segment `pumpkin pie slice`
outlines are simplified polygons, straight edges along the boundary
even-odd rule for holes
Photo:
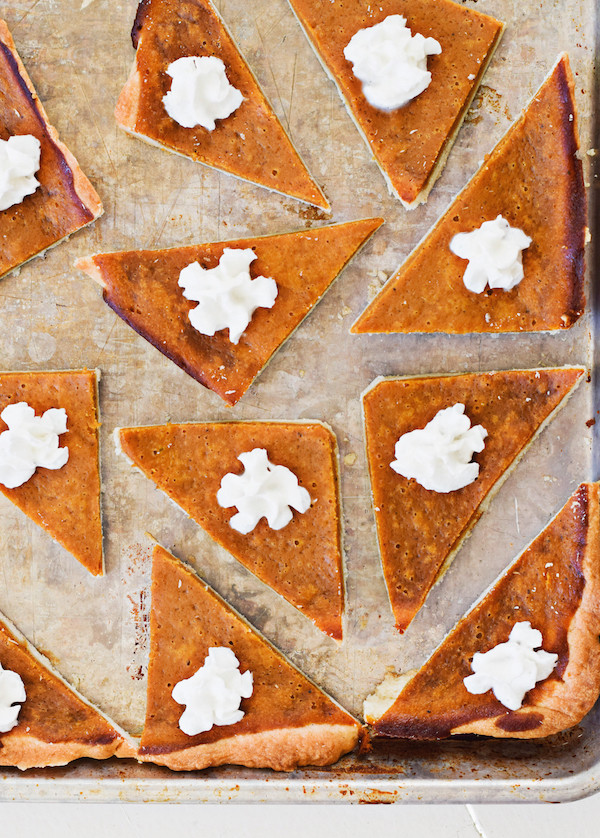
[[[137,758],[165,765],[174,770],[190,770],[225,764],[233,764],[290,771],[301,765],[328,765],[356,746],[360,731],[359,723],[290,663],[188,567],[176,559],[160,546],[154,548],[146,720]],[[210,648],[230,648],[238,659],[240,672],[251,671],[253,683],[251,696],[241,701],[242,719],[233,724],[217,725],[202,733],[189,735],[180,730],[179,721],[184,708],[173,699],[172,692],[176,684],[191,677],[204,664]]]
[[[472,100],[502,35],[503,24],[493,18],[447,0],[384,0],[371,4],[364,0],[288,0],[327,73],[335,83],[349,113],[370,149],[386,180],[391,193],[400,199],[406,208],[410,209],[425,201],[442,169]],[[355,77],[352,64],[344,57],[344,49],[358,30],[378,25],[390,15],[402,15],[412,33],[436,39],[441,47],[441,54],[428,56],[427,67],[432,76],[429,86],[404,106],[391,111],[374,108],[364,95],[362,82]]]
[[[133,251],[100,254],[77,260],[75,265],[102,285],[104,301],[135,330],[195,379],[218,394],[227,404],[235,405],[268,361],[319,300],[339,273],[371,235],[384,222],[379,217],[279,235],[189,246],[157,251]],[[228,329],[219,330],[212,336],[201,334],[190,322],[189,314],[196,304],[186,299],[178,284],[180,272],[189,264],[197,262],[207,270],[218,265],[225,248],[252,248],[257,257],[250,267],[251,277],[264,276],[274,278],[278,291],[273,307],[257,308],[237,344],[231,342]]]
[[[496,737],[535,738],[547,736],[576,725],[592,707],[600,692],[600,523],[598,484],[581,484],[559,513],[462,619],[418,672],[389,678],[385,687],[365,702],[365,713],[378,735],[416,739],[438,739],[457,734],[473,733]],[[542,649],[558,657],[551,674],[526,693],[521,708],[511,711],[489,691],[478,695],[468,692],[462,680],[472,674],[471,662],[476,652],[484,652],[507,641],[515,622],[527,622],[542,635]]]
[[[245,180],[327,210],[329,205],[321,190],[311,177],[210,0],[141,0],[132,32],[136,56],[130,76],[120,95],[115,112],[117,123],[128,132],[152,143]],[[242,103],[226,118],[218,119],[213,131],[198,125],[192,128],[184,127],[168,115],[162,100],[171,88],[172,79],[166,72],[172,63],[183,57],[214,57],[224,62],[227,81],[243,95]]]
[[[453,203],[351,328],[353,333],[485,333],[556,330],[570,327],[584,311],[584,251],[586,224],[586,202],[578,139],[572,75],[567,56],[563,55],[517,122],[509,130]],[[500,215],[533,240],[522,253],[523,279],[511,290],[488,288],[479,294],[467,289],[463,279],[468,262],[450,251],[450,242],[458,233],[469,233]]]
[[[80,758],[106,759],[112,756],[136,757],[136,747],[130,736],[90,703],[63,679],[51,665],[4,616],[0,614],[0,683],[5,678],[7,670],[20,676],[25,692],[25,700],[17,699],[20,706],[16,726],[6,732],[0,732],[0,765],[22,769],[63,765]],[[18,698],[9,693],[9,698]]]
[[[124,455],[241,563],[314,622],[319,629],[337,640],[341,640],[344,592],[341,548],[337,443],[330,428],[317,422],[229,422],[225,423],[179,424],[119,429],[116,433],[118,445]],[[272,529],[264,516],[252,530],[243,535],[229,523],[237,509],[218,505],[217,497],[224,475],[246,473],[239,455],[258,449],[265,449],[270,463],[290,470],[310,495],[310,508],[303,512],[294,511],[292,519],[281,529]]]
[[[0,491],[30,518],[77,558],[85,568],[95,575],[103,575],[103,559],[99,461],[97,373],[88,369],[44,372],[0,372],[0,413],[10,404],[25,402],[40,416],[49,409],[65,409],[67,416],[67,432],[59,436],[59,446],[68,448],[68,460],[62,467],[55,469],[39,467],[28,480],[15,488],[8,488],[0,482]],[[0,434],[8,429],[7,424],[0,418]]]
[[[0,277],[6,274],[93,221],[102,214],[102,206],[98,196],[71,153],[59,139],[55,128],[51,125],[18,54],[6,23],[0,19],[0,139],[5,140],[18,135],[32,135],[40,141],[40,167],[35,176],[40,185],[20,202],[0,211]]]
[[[569,368],[520,370],[426,377],[377,379],[363,396],[363,404],[367,453],[380,551],[384,575],[397,628],[403,633],[423,603],[430,589],[448,566],[489,501],[526,449],[581,379],[585,369]],[[481,425],[487,432],[484,449],[473,458],[480,466],[476,480],[461,488],[445,493],[427,489],[414,479],[408,479],[391,468],[397,441],[402,435],[425,427],[439,411],[461,403],[472,426]]]

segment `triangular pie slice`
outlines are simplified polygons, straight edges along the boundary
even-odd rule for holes
[[[96,219],[103,211],[99,197],[77,163],[73,155],[59,139],[56,130],[50,123],[18,54],[6,23],[0,19],[0,139],[5,140],[14,135],[33,134],[41,143],[40,168],[36,175],[40,185],[33,194],[26,196],[22,202],[0,212],[0,277],[6,274]]]
[[[440,739],[451,735],[471,733],[497,737],[534,738],[547,736],[576,725],[592,707],[600,692],[600,520],[598,484],[582,484],[559,513],[454,628],[420,670],[387,680],[388,698],[381,702],[383,689],[365,701],[365,712],[377,733],[383,736],[419,739]],[[470,664],[475,652],[484,652],[507,640],[515,622],[528,622],[542,634],[543,650],[559,655],[556,667],[548,677],[526,693],[522,708],[511,711],[495,698],[491,691],[478,695],[468,692],[462,680],[473,673]]]
[[[517,122],[508,131],[464,189],[351,328],[353,333],[424,333],[439,332],[459,334],[556,330],[570,327],[584,311],[584,251],[586,228],[586,202],[581,161],[578,156],[578,139],[572,75],[567,56],[563,55]],[[533,241],[522,253],[524,278],[513,290],[487,289],[482,293],[470,292],[462,281],[468,263],[451,252],[449,245],[455,234],[472,232],[484,222],[493,220],[500,214],[514,227],[523,230]]]
[[[473,98],[502,35],[503,24],[491,17],[447,0],[381,0],[372,5],[360,0],[288,0],[327,73],[335,83],[349,113],[370,149],[386,180],[390,191],[409,209],[425,201],[445,162]],[[441,44],[441,54],[427,57],[427,68],[432,74],[431,84],[420,94],[399,110],[385,111],[371,106],[364,95],[361,82],[354,76],[352,64],[344,57],[344,49],[357,30],[379,24],[390,15],[403,14],[412,33],[434,38]]]
[[[25,402],[34,409],[37,417],[50,408],[64,408],[67,415],[67,432],[59,437],[60,448],[66,446],[69,451],[69,458],[65,465],[56,470],[38,468],[31,478],[20,486],[8,489],[0,482],[0,491],[30,518],[77,558],[85,568],[95,575],[103,575],[102,525],[100,504],[99,427],[97,386],[97,372],[89,370],[69,370],[44,372],[0,372],[0,414],[8,404]],[[7,426],[0,418],[0,433],[7,430]]]
[[[133,251],[100,254],[77,260],[75,265],[101,284],[105,302],[136,331],[198,381],[215,392],[231,406],[238,401],[271,357],[316,304],[336,277],[357,251],[383,222],[380,217],[279,235],[189,246],[158,251]],[[227,328],[211,336],[203,335],[190,324],[189,313],[196,303],[186,300],[178,283],[180,270],[196,260],[205,268],[215,268],[226,248],[252,248],[258,257],[250,267],[251,276],[269,276],[277,282],[278,294],[273,308],[258,308],[237,344],[231,343]]]
[[[137,749],[131,737],[69,685],[51,665],[4,616],[0,614],[0,666],[18,674],[22,680],[26,696],[18,715],[17,725],[7,732],[0,732],[0,765],[22,769],[63,765],[80,758],[106,759],[112,756],[135,757]]]
[[[424,377],[377,379],[363,397],[363,405],[368,462],[383,571],[397,628],[403,633],[422,605],[430,589],[446,568],[483,511],[483,505],[490,500],[490,493],[498,489],[525,450],[580,380],[584,372],[582,368],[524,370]],[[488,433],[483,451],[473,458],[481,467],[475,481],[461,489],[445,493],[427,490],[413,479],[409,480],[392,469],[396,442],[403,434],[425,427],[439,411],[463,403],[472,426],[482,425]]]
[[[150,650],[148,674],[146,719],[138,755],[140,759],[165,765],[174,770],[190,770],[225,764],[234,764],[288,771],[302,765],[324,765],[332,763],[357,745],[360,731],[359,723],[291,664],[189,568],[156,545],[153,558]],[[240,702],[244,717],[234,725],[216,726],[201,734],[189,736],[180,730],[178,722],[185,707],[175,702],[171,694],[176,683],[189,677],[203,666],[210,647],[224,647],[232,649],[239,662],[241,672],[252,671],[253,694]]]
[[[318,422],[230,422],[226,423],[180,424],[118,429],[117,442],[124,455],[241,563],[314,622],[319,629],[337,640],[341,640],[344,591],[341,547],[337,447],[335,437],[329,428]],[[238,456],[256,448],[266,449],[269,462],[289,468],[310,495],[312,503],[305,513],[294,512],[292,520],[280,530],[271,529],[264,517],[253,530],[243,536],[228,524],[238,509],[221,507],[216,500],[222,478],[229,473],[240,474],[245,470]]]
[[[210,0],[141,0],[132,32],[136,56],[130,76],[120,95],[115,112],[116,121],[131,134],[202,163],[267,188],[327,210],[329,205],[321,190],[311,177]],[[162,99],[171,88],[171,79],[166,71],[171,62],[186,56],[215,56],[223,61],[229,83],[243,94],[243,102],[229,117],[217,120],[215,129],[211,132],[202,127],[184,128],[167,114]]]

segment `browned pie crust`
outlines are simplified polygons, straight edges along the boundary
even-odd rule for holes
[[[175,770],[193,770],[227,763],[289,771],[301,765],[324,765],[332,763],[357,745],[361,725],[292,665],[195,574],[158,545],[154,551],[150,627],[151,631],[147,694],[147,714],[138,758],[166,765]],[[204,664],[209,649],[212,645],[232,648],[240,663],[240,672],[251,670],[253,677],[253,692],[250,698],[242,700],[243,719],[234,725],[213,727],[210,731],[194,736],[185,735],[177,726],[184,707],[175,702],[171,695],[174,684],[188,678]]]
[[[289,0],[323,66],[335,83],[352,117],[386,178],[391,191],[409,209],[426,200],[429,192],[440,173],[466,113],[502,34],[503,24],[493,18],[447,0],[380,0],[372,4],[364,0]],[[373,26],[392,14],[403,14],[413,35],[417,33],[437,39],[443,48],[441,54],[427,57],[427,66],[433,75],[429,87],[404,107],[391,111],[384,111],[371,106],[364,96],[361,82],[354,76],[351,63],[343,55],[344,48],[359,29]]]
[[[344,599],[336,439],[331,430],[320,423],[280,422],[232,422],[228,423],[184,424],[119,429],[118,438],[122,453],[239,561],[309,618],[324,632],[338,640],[342,639],[342,618]],[[288,467],[308,491],[313,502],[309,510],[302,514],[294,512],[293,518],[282,530],[272,530],[263,517],[251,533],[243,535],[228,525],[237,508],[220,508],[216,498],[223,476],[230,472],[241,474],[244,469],[238,455],[256,448],[266,448],[270,462]]]
[[[580,380],[584,371],[581,367],[556,369],[516,370],[448,376],[379,379],[363,396],[366,443],[382,566],[397,627],[401,632],[405,630],[423,603],[430,589],[450,562],[483,511],[483,505],[499,487],[528,445]],[[396,473],[390,466],[394,458],[395,443],[402,434],[425,426],[439,411],[457,403],[464,404],[472,425],[481,424],[488,432],[484,450],[473,458],[480,466],[479,478],[462,489],[445,494],[427,490],[419,484]]]
[[[130,133],[197,161],[327,210],[329,205],[321,190],[309,174],[210,0],[141,0],[132,33],[136,56],[130,76],[120,95],[115,112],[116,121]],[[171,78],[165,73],[170,63],[183,56],[217,56],[224,62],[229,82],[243,94],[244,101],[229,117],[217,121],[212,133],[201,126],[186,129],[169,117],[161,100],[171,87]]]
[[[567,56],[563,55],[518,121],[509,130],[465,188],[352,327],[354,333],[439,332],[459,334],[555,330],[570,327],[584,311],[584,253],[586,222],[586,201],[578,137],[572,75]],[[451,253],[449,246],[454,234],[471,231],[500,214],[532,238],[532,243],[523,253],[524,279],[512,290],[492,289],[477,295],[466,288],[462,279],[468,262]]]
[[[10,731],[0,734],[0,765],[16,767],[22,769],[63,765],[81,757],[104,759],[112,756],[135,757],[137,749],[126,733],[120,729],[72,688],[53,670],[51,665],[8,621],[4,616],[0,614],[0,663],[3,668],[17,672],[23,681],[27,699],[21,706],[17,725]]]
[[[91,222],[103,213],[99,197],[77,163],[73,155],[59,139],[55,128],[49,124],[48,118],[17,52],[13,40],[5,22],[0,19],[0,139],[5,140],[14,135],[31,134],[41,142],[40,170],[35,174],[41,185],[32,195],[26,196],[23,202],[0,212],[0,277]]]
[[[104,301],[136,331],[195,379],[218,394],[227,404],[235,405],[268,361],[319,300],[339,273],[371,235],[384,222],[379,217],[279,235],[197,245],[157,251],[133,251],[100,254],[77,260],[75,265],[102,285]],[[211,336],[201,335],[189,322],[189,311],[197,305],[185,299],[178,284],[179,274],[184,267],[196,260],[206,269],[217,265],[225,247],[254,249],[258,257],[249,268],[253,277],[261,275],[272,277],[277,283],[278,295],[272,309],[258,308],[237,345],[230,342],[228,329]]]
[[[100,504],[99,427],[97,389],[97,372],[89,370],[44,372],[0,372],[0,414],[8,404],[25,401],[40,415],[50,408],[65,408],[67,415],[67,432],[60,437],[60,445],[69,448],[69,459],[62,468],[55,470],[39,468],[27,482],[11,490],[0,484],[0,492],[69,551],[94,575],[103,575],[102,525]],[[8,428],[0,418],[0,433]]]
[[[537,738],[553,734],[577,724],[592,707],[600,692],[600,517],[598,484],[582,484],[554,519],[508,569],[481,600],[457,625],[430,658],[404,688],[392,707],[373,725],[377,733],[384,736],[424,739],[437,739],[457,734],[473,733],[496,737]],[[470,662],[475,651],[485,651],[507,640],[514,623],[527,620],[542,633],[544,650],[558,654],[558,663],[551,675],[527,693],[522,707],[514,712],[505,708],[490,691],[481,695],[471,695],[464,686],[463,679],[472,672]]]

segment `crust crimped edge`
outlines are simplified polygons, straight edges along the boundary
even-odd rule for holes
[[[7,733],[0,733],[0,765],[14,767],[22,770],[65,765],[74,760],[84,757],[96,759],[106,759],[112,756],[137,759],[137,743],[134,738],[70,684],[43,654],[39,652],[7,617],[0,612],[0,623],[4,624],[8,630],[24,647],[28,653],[76,696],[79,700],[105,720],[107,724],[113,728],[119,738],[110,743],[91,745],[76,741],[55,743],[43,741],[20,730],[18,725]]]

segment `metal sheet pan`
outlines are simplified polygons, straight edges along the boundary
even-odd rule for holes
[[[568,332],[557,334],[481,336],[349,336],[348,327],[377,289],[432,224],[535,92],[560,50],[568,50],[574,68],[586,182],[590,180],[596,13],[593,0],[481,0],[476,7],[507,22],[506,32],[445,169],[427,204],[409,213],[387,194],[384,181],[284,0],[223,0],[217,5],[299,150],[330,198],[335,222],[382,214],[387,221],[234,409],[229,409],[141,339],[103,304],[98,288],[71,267],[76,257],[103,250],[168,246],[306,228],[328,219],[306,206],[178,158],[129,137],[117,128],[111,112],[134,55],[128,38],[137,0],[19,0],[3,7],[17,45],[51,119],[101,194],[107,213],[95,225],[1,282],[0,369],[100,367],[105,533],[107,576],[96,580],[5,500],[0,501],[0,607],[82,692],[133,733],[141,730],[145,704],[150,553],[146,530],[180,557],[189,559],[218,591],[341,703],[355,713],[389,667],[404,670],[420,663],[489,583],[547,522],[581,480],[593,477],[592,433],[584,423],[596,414],[592,386],[583,385],[510,476],[451,567],[403,638],[395,632],[378,559],[360,417],[360,394],[375,376],[593,363],[593,308]],[[346,639],[338,647],[237,563],[116,454],[111,437],[115,425],[222,419],[312,418],[331,423],[340,445],[348,582]],[[574,730],[543,742],[464,742],[382,745],[365,757],[349,756],[330,769],[304,769],[289,775],[230,767],[179,776],[163,768],[126,762],[80,762],[62,769],[35,771],[0,770],[0,798],[124,800],[355,801],[432,801],[568,800],[600,786],[598,708]]]

